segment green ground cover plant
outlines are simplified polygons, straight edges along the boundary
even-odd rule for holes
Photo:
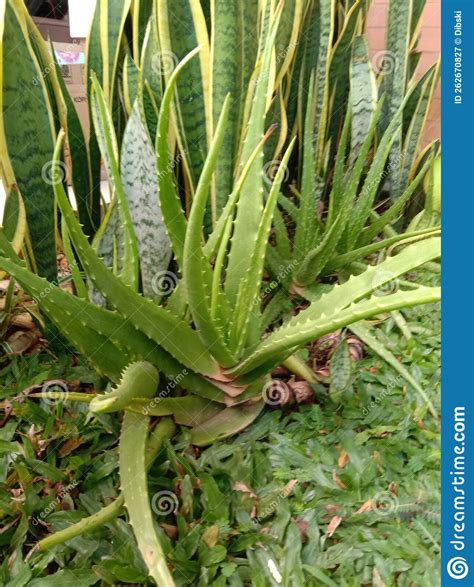
[[[118,446],[119,481],[117,499],[96,513],[38,542],[37,549],[50,551],[114,521],[124,505],[139,548],[142,571],[163,587],[183,583],[180,561],[196,551],[171,554],[170,536],[156,522],[148,472],[165,445],[185,472],[197,466],[189,450],[180,457],[180,436],[195,447],[217,446],[226,437],[253,435],[266,421],[291,428],[291,421],[268,411],[278,393],[292,385],[275,377],[275,368],[296,376],[311,398],[319,379],[308,362],[308,345],[349,328],[408,382],[436,421],[436,403],[369,321],[390,317],[409,339],[411,331],[401,310],[439,302],[439,287],[424,275],[439,273],[439,146],[436,141],[420,152],[421,133],[437,78],[437,65],[420,78],[415,75],[418,25],[424,3],[390,4],[387,49],[380,71],[374,72],[363,30],[368,3],[361,1],[229,2],[98,2],[88,42],[87,66],[91,132],[86,138],[52,55],[19,0],[2,2],[2,171],[9,192],[6,219],[0,234],[0,268],[18,283],[39,309],[49,344],[73,348],[98,375],[90,392],[45,388],[32,394],[43,402],[77,402],[93,423],[109,422]],[[349,343],[341,341],[331,355],[329,401],[338,404],[351,392],[351,359]],[[196,546],[211,568],[227,559],[226,547],[195,533]],[[56,256],[58,249],[66,255],[72,293],[58,282]],[[199,480],[211,508],[221,491],[213,474]],[[178,532],[193,524],[193,484],[186,480],[190,510],[177,525]],[[111,202],[101,202],[99,178],[102,161],[111,189]],[[424,208],[412,219],[405,214],[418,200]],[[263,561],[246,551],[252,569]],[[297,417],[312,419],[316,412],[302,410]],[[9,61],[14,59],[20,72],[13,78]],[[65,160],[65,145],[71,155],[70,176]],[[69,178],[78,208],[68,198]],[[194,581],[201,572],[194,564],[189,570]],[[266,584],[260,572],[252,584]],[[222,585],[232,566],[217,579]],[[201,581],[214,580],[216,568]]]

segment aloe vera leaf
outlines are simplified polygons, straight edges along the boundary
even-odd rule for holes
[[[246,180],[254,162],[260,153],[265,143],[268,133],[258,144],[243,169],[235,184],[233,191],[230,195],[226,204],[217,222],[215,227],[204,246],[204,253],[208,259],[212,259],[216,255],[226,229],[227,222],[233,219],[235,209],[237,205],[243,185]]]
[[[337,190],[343,192],[336,196],[336,192],[330,198],[330,217],[338,210],[338,215],[331,224],[327,224],[322,240],[318,247],[311,249],[295,273],[294,281],[301,286],[306,286],[313,282],[320,273],[337,247],[345,229],[352,211],[353,203],[369,150],[372,144],[373,138],[381,107],[381,102],[375,113],[368,133],[361,147],[357,158],[350,174],[348,183],[342,188],[342,160],[344,156],[344,150],[340,158],[339,153],[336,161],[335,184],[333,191]],[[343,149],[347,138],[347,119],[343,131]]]
[[[429,227],[428,229],[420,230],[409,233],[405,233],[376,242],[335,257],[326,264],[323,271],[324,274],[330,273],[342,267],[349,265],[353,262],[398,243],[403,244],[404,241],[414,242],[417,239],[422,239],[440,235],[438,230]]]
[[[254,247],[263,206],[263,153],[260,152],[252,164],[241,190],[238,204],[226,277],[225,287],[231,304],[235,305],[241,281],[245,274],[247,260],[251,257]],[[256,86],[251,112],[241,156],[241,162],[242,168],[252,156],[254,151],[264,136],[264,128],[266,108],[266,102],[269,80],[269,74],[272,54],[278,23],[278,15],[273,20],[271,28],[265,43],[265,47],[259,66],[259,74]]]
[[[206,446],[216,441],[221,440],[239,432],[247,427],[258,417],[264,406],[264,402],[260,401],[246,405],[227,408],[212,418],[194,427],[191,431],[191,439],[192,443],[198,446]]]
[[[39,273],[53,281],[57,275],[56,263],[54,194],[49,181],[49,174],[54,146],[55,131],[53,113],[49,101],[44,79],[27,33],[25,18],[26,9],[22,2],[9,1],[4,6],[3,26],[1,45],[1,51],[4,57],[8,56],[8,68],[3,58],[0,79],[2,98],[2,110],[4,137],[10,163],[15,175],[15,180],[24,201],[36,267]]]
[[[351,71],[350,80],[352,111],[351,148],[351,154],[352,160],[355,160],[364,142],[366,136],[369,131],[376,108],[377,104],[377,89],[375,77],[369,58],[369,51],[366,39],[362,36],[356,36],[353,42],[352,49]]]
[[[349,329],[369,347],[373,351],[377,354],[397,371],[415,390],[428,407],[432,415],[437,419],[439,416],[432,402],[425,391],[408,370],[393,354],[390,350],[377,339],[363,323],[349,325]]]
[[[82,232],[68,201],[62,185],[56,181],[54,186],[57,200],[67,224],[70,236],[87,274],[110,303],[128,320],[138,329],[155,341],[177,359],[192,370],[210,375],[216,373],[217,365],[209,353],[202,345],[196,332],[165,309],[140,296],[114,276],[103,264],[93,251]],[[56,147],[55,160],[57,161],[62,148],[64,134],[60,133]],[[53,169],[53,174],[57,179],[57,169]]]
[[[0,257],[0,266],[19,282],[27,292],[38,304],[54,324],[81,353],[86,359],[92,363],[99,372],[112,379],[117,379],[124,366],[124,360],[122,352],[107,338],[89,327],[86,321],[82,321],[67,305],[62,305],[56,294],[60,289],[7,258]],[[1,248],[2,254],[7,254],[2,243]],[[61,292],[66,296],[70,296],[65,291]]]
[[[357,246],[365,245],[373,241],[376,236],[381,233],[384,228],[395,221],[418,188],[421,182],[425,176],[432,163],[432,159],[430,158],[425,161],[422,168],[414,179],[410,183],[401,196],[382,214],[376,218],[367,228],[363,230],[357,242]]]
[[[296,319],[301,318],[305,319],[309,317],[315,318],[335,312],[378,289],[387,283],[424,264],[439,258],[441,251],[439,237],[434,237],[417,243],[409,245],[398,254],[388,258],[378,265],[370,266],[358,275],[352,276],[343,284],[338,284],[329,292],[320,297],[313,299],[309,290],[305,290],[302,292],[312,303],[310,307],[299,314]]]
[[[115,388],[107,393],[96,395],[90,404],[90,410],[94,412],[107,413],[121,411],[125,409],[135,397],[139,397],[148,398],[154,395],[158,386],[159,380],[158,372],[155,366],[147,361],[139,361],[132,363],[125,369],[119,382]]]
[[[136,397],[127,405],[126,409],[130,411],[143,414],[149,416],[172,416],[177,424],[192,427],[214,416],[223,410],[222,404],[207,399],[193,394],[180,397],[161,397],[158,391],[158,395],[151,400],[140,397]]]
[[[168,137],[171,104],[175,87],[180,73],[187,64],[196,56],[199,49],[195,49],[188,54],[178,65],[170,76],[163,96],[159,115],[156,142],[159,195],[162,213],[172,245],[172,249],[179,266],[182,267],[183,261],[183,252],[187,223],[186,219],[174,181],[174,166],[169,156]]]
[[[304,128],[302,170],[301,189],[298,214],[294,239],[294,250],[298,259],[302,259],[306,255],[317,232],[316,212],[318,202],[316,196],[317,192],[316,183],[314,132],[314,111],[312,107],[307,107],[306,112]],[[312,73],[309,87],[308,104],[312,105],[314,101],[314,74]]]
[[[223,140],[227,120],[230,96],[224,103],[215,136],[201,174],[188,221],[183,254],[183,273],[186,286],[188,303],[198,332],[203,342],[221,364],[227,367],[235,362],[235,358],[228,348],[221,331],[211,313],[211,293],[210,289],[212,276],[209,264],[202,251],[202,229],[211,182]]]
[[[132,113],[128,121],[122,142],[121,167],[121,176],[127,202],[137,240],[142,287],[145,296],[158,302],[161,297],[161,293],[156,285],[156,278],[165,272],[168,267],[172,254],[158,199],[158,180],[157,176],[155,154],[144,120],[144,116],[139,97],[135,102]]]
[[[346,245],[348,249],[354,245],[368,218],[381,180],[384,176],[383,172],[392,147],[398,136],[396,131],[400,128],[401,118],[404,107],[411,94],[409,93],[392,119],[385,132],[380,142],[360,193],[357,201],[351,213],[351,223],[348,228],[347,241]]]
[[[62,544],[72,539],[94,530],[114,520],[121,513],[124,503],[124,499],[123,494],[120,494],[115,501],[95,513],[64,529],[46,537],[38,542],[38,549],[42,551],[48,550],[59,544]],[[165,440],[173,436],[176,427],[171,419],[167,418],[161,420],[150,434],[146,449],[146,466],[148,470],[158,455]]]
[[[95,76],[92,78],[93,89],[91,97],[92,101],[92,112],[95,131],[109,179],[118,198],[118,203],[124,238],[123,263],[120,275],[124,282],[138,292],[138,249],[136,236],[134,232],[133,224],[119,169],[119,156],[118,145],[113,126],[111,115],[107,107],[104,94]]]
[[[160,368],[171,382],[173,390],[177,384],[191,390],[204,398],[221,403],[225,401],[225,394],[205,379],[187,369],[118,314],[105,310],[76,297],[53,285],[45,282],[19,265],[17,256],[15,261],[14,254],[0,232],[0,250],[2,254],[11,258],[7,262],[10,275],[15,275],[18,281],[31,296],[38,301],[40,307],[59,329],[99,372],[105,374],[114,381],[118,381],[119,375],[131,360],[147,360]],[[86,343],[82,342],[80,329],[75,330],[77,320],[86,334]],[[63,313],[73,321],[65,321]],[[58,308],[62,308],[63,312],[58,316]],[[111,360],[105,360],[110,355]]]
[[[209,81],[206,74],[206,56],[208,60],[209,40],[201,6],[194,0],[158,0],[157,16],[162,59],[166,60],[163,69],[168,82],[174,66],[198,46],[202,46],[202,50],[206,55],[192,61],[187,68],[186,75],[179,78],[176,84],[176,98],[174,110],[179,131],[178,136],[180,151],[189,173],[193,193],[198,181],[207,155],[210,125]]]
[[[325,315],[316,320],[293,319],[270,335],[238,365],[232,369],[228,370],[228,374],[240,376],[246,374],[257,375],[259,371],[258,367],[262,366],[267,370],[280,362],[293,353],[295,349],[313,340],[363,319],[368,318],[405,307],[437,302],[440,298],[440,288],[420,287],[415,290],[409,291],[399,291],[394,294],[381,297],[376,296],[367,300],[363,300],[337,313],[332,313],[328,316]]]
[[[139,549],[150,574],[159,586],[168,587],[174,587],[175,583],[167,566],[165,557],[154,526],[148,491],[146,459],[146,447],[149,430],[149,417],[129,412],[125,412],[122,424],[119,446],[119,465],[121,488],[124,498],[124,503],[129,515],[129,522],[133,528]],[[151,386],[151,376],[149,380],[150,386],[139,388],[132,379],[123,380],[117,390],[129,397],[130,388],[144,396],[152,397],[156,390],[157,385]],[[136,368],[131,366],[128,371]],[[153,366],[154,372],[158,374]]]
[[[88,300],[88,291],[83,279],[75,258],[71,243],[65,222],[62,219],[61,224],[61,229],[64,252],[67,260],[77,295],[84,300]]]
[[[400,181],[400,190],[405,190],[410,184],[409,180],[413,172],[424,125],[426,121],[434,92],[439,76],[439,64],[435,64],[427,73],[419,83],[424,82],[420,87],[419,92],[415,92],[415,95],[418,99],[417,104],[412,116],[410,124],[405,137],[403,148]]]
[[[295,143],[295,138],[290,144],[282,160],[274,180],[260,221],[254,250],[250,259],[247,273],[242,283],[242,292],[238,299],[238,303],[235,308],[236,319],[234,323],[235,327],[235,338],[237,342],[237,352],[241,351],[246,342],[248,324],[252,314],[248,309],[259,307],[255,304],[259,300],[261,282],[264,269],[265,255],[268,244],[274,211],[287,165]]]

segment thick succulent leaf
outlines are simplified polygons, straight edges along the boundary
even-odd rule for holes
[[[263,177],[263,153],[260,153],[253,162],[240,193],[228,265],[226,280],[226,288],[231,304],[236,302],[241,280],[244,276],[246,271],[246,264],[254,249],[261,215],[263,208],[263,196],[264,192]],[[264,136],[264,129],[270,66],[278,23],[278,15],[273,20],[268,36],[265,43],[265,48],[259,66],[259,73],[249,121],[241,156],[241,162],[242,168],[251,157]]]
[[[195,371],[211,375],[216,372],[217,366],[209,353],[200,342],[197,333],[167,310],[140,296],[109,271],[97,256],[85,237],[67,199],[63,186],[57,180],[58,170],[56,165],[53,169],[53,176],[56,180],[54,186],[57,200],[67,224],[69,233],[78,255],[87,274],[107,300],[116,309],[137,328],[160,345],[184,365]],[[57,162],[62,148],[64,134],[60,133],[55,154],[55,162]]]
[[[3,127],[8,154],[1,155],[8,156],[15,176],[15,180],[24,201],[35,263],[39,273],[52,281],[56,278],[55,216],[54,207],[54,195],[50,180],[51,163],[54,149],[55,132],[53,114],[49,101],[44,79],[27,33],[25,18],[26,9],[21,1],[9,0],[4,6],[3,34],[1,44],[2,58],[0,80],[1,84]]]
[[[159,194],[161,209],[172,245],[172,249],[179,266],[182,267],[183,261],[183,252],[187,223],[186,219],[174,180],[174,169],[176,162],[170,159],[168,142],[170,121],[170,112],[173,95],[179,75],[185,66],[196,56],[198,49],[194,49],[184,58],[175,69],[170,77],[162,99],[158,122],[156,144]]]
[[[241,290],[235,310],[235,318],[233,323],[234,331],[234,338],[237,343],[237,350],[238,354],[247,343],[249,322],[255,318],[255,311],[259,309],[260,289],[264,268],[265,259],[272,223],[273,216],[284,175],[295,143],[294,139],[290,144],[282,160],[272,185],[259,225],[255,247],[251,257],[248,261],[248,269],[247,274],[242,282]]]
[[[353,250],[333,258],[325,265],[323,273],[326,274],[333,272],[342,267],[348,266],[352,263],[384,249],[388,249],[397,244],[403,245],[409,242],[413,242],[419,239],[424,239],[439,235],[439,230],[431,228],[415,231],[408,233],[403,233]]]
[[[303,290],[303,295],[312,303],[309,308],[300,313],[295,319],[318,318],[324,314],[328,315],[332,312],[337,312],[365,296],[379,289],[387,283],[392,281],[412,270],[438,258],[441,253],[439,236],[406,246],[400,253],[386,259],[380,264],[368,267],[365,271],[358,275],[352,276],[343,284],[334,286],[332,290],[321,297],[319,293],[313,295],[310,289]]]
[[[149,573],[160,587],[175,587],[170,571],[166,563],[166,559],[155,529],[148,490],[148,484],[146,464],[146,446],[149,432],[150,418],[136,413],[126,412],[123,419],[119,447],[119,461],[120,481],[125,505],[129,515],[129,522],[133,529],[141,553]],[[136,391],[138,396],[139,391],[137,387]],[[151,392],[148,397],[153,397]]]
[[[259,372],[258,368],[262,367],[266,370],[278,364],[284,359],[292,354],[294,350],[313,340],[363,319],[365,319],[405,307],[437,302],[440,300],[440,288],[420,287],[415,290],[407,291],[400,291],[394,294],[380,297],[373,297],[367,300],[363,300],[339,312],[323,316],[316,320],[293,319],[268,337],[245,359],[233,369],[229,370],[230,374],[239,376],[249,374],[248,376],[255,377]]]
[[[198,446],[205,446],[233,435],[245,429],[258,417],[265,405],[264,402],[260,401],[246,405],[227,408],[208,420],[194,427],[191,432],[191,437],[192,443]]]
[[[402,191],[406,189],[410,182],[410,179],[416,164],[416,160],[424,126],[426,121],[431,104],[435,88],[439,78],[439,64],[435,64],[418,83],[418,90],[413,93],[413,98],[417,100],[415,109],[412,116],[410,124],[404,139],[403,152],[403,158],[401,162],[401,173],[398,197],[401,197]]]
[[[223,366],[228,366],[234,363],[235,359],[228,349],[222,332],[217,325],[211,312],[210,286],[211,282],[211,273],[209,264],[202,250],[202,230],[213,173],[215,169],[224,137],[229,107],[229,96],[224,103],[214,139],[204,166],[196,191],[188,222],[184,250],[184,257],[183,272],[190,309],[198,332],[205,345],[212,350],[213,354]]]
[[[138,246],[142,287],[145,296],[158,301],[162,294],[156,284],[156,279],[167,270],[171,257],[170,241],[162,217],[158,196],[158,183],[155,153],[144,120],[144,116],[139,97],[135,102],[131,116],[128,121],[123,138],[120,171],[125,194]]]
[[[404,99],[408,78],[408,59],[411,36],[411,28],[413,4],[413,0],[407,0],[403,2],[389,2],[386,50],[383,68],[383,89],[386,96],[384,115],[382,119],[382,128],[387,130],[390,120],[396,116]],[[392,144],[390,155],[394,195],[395,198],[402,188],[400,182],[400,163],[402,155],[402,128],[394,129],[395,138]]]
[[[370,128],[377,104],[377,89],[375,77],[369,58],[369,51],[366,39],[362,36],[358,36],[353,40],[350,82],[352,110],[351,149],[351,159],[355,160]]]

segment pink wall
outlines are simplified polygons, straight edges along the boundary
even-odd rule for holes
[[[439,58],[441,47],[441,26],[440,22],[441,6],[441,0],[427,0],[426,5],[422,19],[418,49],[422,54],[418,68],[418,74],[420,75]],[[385,32],[388,0],[372,0],[372,4],[369,12],[367,26],[367,33],[372,56],[385,48]],[[440,98],[440,89],[438,86],[427,121],[423,141],[424,146],[440,136],[440,117],[441,113]],[[403,2],[406,0],[394,0]]]

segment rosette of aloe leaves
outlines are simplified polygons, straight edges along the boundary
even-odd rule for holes
[[[51,132],[40,144],[49,158],[52,199],[48,209],[38,198],[38,178],[30,177],[41,161],[22,161],[14,124],[3,116],[2,143],[8,156],[3,170],[19,179],[19,201],[26,206],[30,245],[10,236],[22,231],[21,213],[15,214],[17,231],[0,231],[0,266],[33,298],[48,321],[110,384],[103,394],[68,393],[67,400],[89,402],[91,413],[114,413],[123,420],[119,448],[121,497],[97,514],[41,541],[38,548],[50,548],[117,517],[124,504],[150,575],[161,587],[175,585],[152,519],[147,486],[147,471],[164,439],[172,436],[177,426],[189,428],[192,443],[202,447],[248,428],[261,412],[273,369],[282,364],[313,384],[314,376],[297,352],[316,339],[369,318],[441,299],[439,289],[403,279],[406,274],[438,260],[440,252],[435,193],[436,143],[416,158],[423,123],[435,79],[435,69],[419,81],[386,77],[378,86],[361,29],[366,12],[366,3],[323,2],[253,2],[257,25],[252,33],[238,2],[202,2],[150,2],[148,13],[140,2],[122,2],[118,11],[99,1],[89,40],[91,138],[86,141],[55,67],[46,71],[47,52],[17,1],[3,2],[4,26],[3,50],[25,36],[24,57],[32,67],[24,75],[41,72],[37,80]],[[35,242],[36,219],[46,213],[57,243],[55,205],[60,210],[61,245],[68,259],[75,293],[68,293],[55,282],[45,243]],[[425,186],[431,212],[405,232],[393,229],[409,200]],[[97,164],[102,159],[113,193],[109,206],[97,201]],[[77,210],[70,204],[63,170],[65,140],[71,154]],[[388,175],[396,194],[380,214],[373,209]],[[413,15],[399,6],[398,30],[414,35]],[[248,51],[233,61],[231,38],[237,38]],[[10,101],[11,78],[4,76],[4,107]],[[190,38],[177,36],[181,17],[189,26]],[[380,296],[381,288],[398,279],[398,290]],[[382,262],[373,264],[371,254],[391,250]],[[131,46],[124,50],[127,24],[133,29]],[[171,279],[173,288],[159,286],[163,277]],[[348,49],[352,57],[345,67],[343,56]],[[161,419],[150,433],[151,418]]]

